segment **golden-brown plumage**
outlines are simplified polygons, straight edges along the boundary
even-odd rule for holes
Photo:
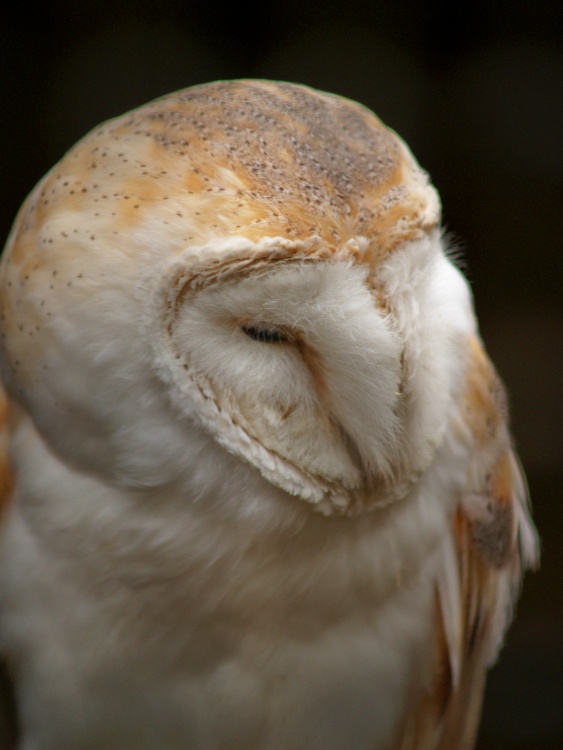
[[[398,747],[402,750],[471,750],[475,745],[483,698],[487,670],[495,659],[506,625],[510,622],[524,569],[538,565],[538,556],[523,479],[511,446],[506,422],[507,410],[504,389],[480,342],[473,336],[471,342],[472,355],[467,368],[464,420],[480,449],[467,477],[466,502],[459,505],[453,518],[451,531],[455,555],[451,561],[460,584],[453,602],[444,589],[437,588],[435,658],[434,677],[428,691],[414,698],[413,710]],[[452,619],[451,608],[455,611],[456,633],[448,633]]]

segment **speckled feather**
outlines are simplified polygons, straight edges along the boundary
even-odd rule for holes
[[[132,669],[132,699],[139,733],[133,747],[272,749],[467,750],[474,746],[487,667],[494,661],[511,616],[523,569],[537,564],[537,545],[523,479],[511,447],[504,390],[478,339],[467,286],[442,252],[438,195],[402,141],[370,112],[356,103],[296,85],[237,80],[200,86],[165,97],[94,129],[46,175],[22,207],[1,262],[1,369],[10,407],[3,399],[0,444],[0,509],[4,542],[0,547],[0,647],[14,677],[24,740],[21,750],[51,750],[81,738],[78,718],[57,735],[57,710],[45,709],[41,679],[24,677],[43,663],[41,638],[67,639],[89,637],[109,660],[108,673],[98,673],[101,657],[61,673],[62,698],[46,690],[46,706],[63,705],[68,678],[83,686],[85,699],[71,710],[100,742],[92,748],[124,747],[126,702],[111,734],[112,686]],[[240,326],[265,324],[273,316],[292,349],[278,360],[310,394],[301,405],[294,390],[269,392],[256,404],[256,383],[242,374],[231,384],[215,351],[246,345]],[[62,604],[44,605],[20,628],[39,591],[72,589],[75,576],[79,590],[65,623]],[[324,719],[316,725],[308,702],[317,689],[315,674],[328,685],[336,673],[337,695],[328,694]],[[230,320],[227,338],[208,352],[207,319]],[[25,604],[19,609],[14,562],[40,583],[25,583]],[[167,698],[158,712],[135,692],[144,683]],[[189,678],[177,713],[167,686],[182,678],[182,663]],[[223,723],[196,706],[209,693],[209,704],[225,709]],[[231,669],[218,688],[200,673]],[[13,724],[12,700],[0,690],[7,727]],[[387,681],[383,692],[364,686],[370,676]],[[192,713],[200,739],[178,717]],[[230,727],[233,736],[211,739],[218,725]],[[91,692],[101,678],[110,680],[101,693]],[[35,561],[39,549],[53,568]],[[250,690],[258,675],[266,687]]]

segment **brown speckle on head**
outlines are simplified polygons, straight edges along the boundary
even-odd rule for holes
[[[91,205],[106,202],[118,208],[114,228],[138,225],[146,216],[161,217],[162,222],[184,218],[191,229],[206,236],[212,216],[219,236],[238,234],[255,241],[264,236],[281,236],[299,240],[315,234],[336,246],[361,235],[370,239],[372,253],[379,258],[403,240],[413,239],[439,222],[439,203],[435,192],[401,140],[368,110],[349,100],[291,84],[260,81],[225,81],[197,87],[169,95],[102,126],[86,137],[65,157],[40,188],[51,197],[46,206],[39,195],[31,200],[25,212],[27,226],[36,226],[59,210],[82,214],[85,232],[93,213]],[[173,204],[169,211],[162,208],[169,195]]]
[[[0,309],[7,315],[0,331],[11,342],[6,347],[11,368],[23,361],[17,376],[22,387],[32,387],[32,372],[51,345],[49,336],[57,321],[71,319],[73,306],[82,306],[89,295],[96,296],[110,283],[130,295],[138,283],[179,257],[200,256],[203,248],[219,249],[229,242],[248,241],[237,259],[227,259],[224,269],[260,260],[262,239],[279,238],[279,256],[294,257],[296,247],[308,257],[329,258],[343,252],[356,261],[367,261],[373,266],[402,243],[420,237],[437,226],[440,212],[437,194],[403,142],[368,110],[349,100],[292,84],[261,81],[225,81],[176,92],[96,128],[80,142],[42,180],[23,205],[3,255],[0,285]],[[14,323],[24,317],[32,330],[44,323],[42,345],[24,346]],[[199,282],[218,274],[202,255],[206,270]]]

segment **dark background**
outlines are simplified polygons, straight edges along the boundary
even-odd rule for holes
[[[479,750],[548,750],[563,747],[563,649],[560,569],[562,520],[559,491],[562,484],[560,400],[563,344],[562,279],[563,71],[561,5],[540,0],[370,0],[277,0],[223,5],[209,0],[112,0],[53,1],[13,4],[0,29],[1,165],[0,236],[5,238],[20,203],[43,173],[80,137],[98,123],[169,91],[220,78],[263,77],[305,83],[362,101],[405,138],[442,195],[445,224],[464,253],[467,274],[473,286],[484,339],[511,395],[514,434],[528,477],[543,544],[542,571],[527,577],[523,599],[499,664],[490,676]]]

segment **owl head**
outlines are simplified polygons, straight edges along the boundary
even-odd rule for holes
[[[292,84],[261,81],[225,81],[176,92],[100,126],[78,143],[42,180],[22,207],[4,253],[1,275],[2,376],[11,395],[31,417],[50,448],[71,465],[125,487],[156,487],[173,482],[193,493],[199,467],[226,455],[232,469],[275,488],[293,504],[299,499],[324,514],[352,514],[399,500],[431,465],[449,427],[452,404],[459,394],[467,338],[475,328],[467,284],[443,252],[438,195],[402,140],[364,107],[345,99]]]

